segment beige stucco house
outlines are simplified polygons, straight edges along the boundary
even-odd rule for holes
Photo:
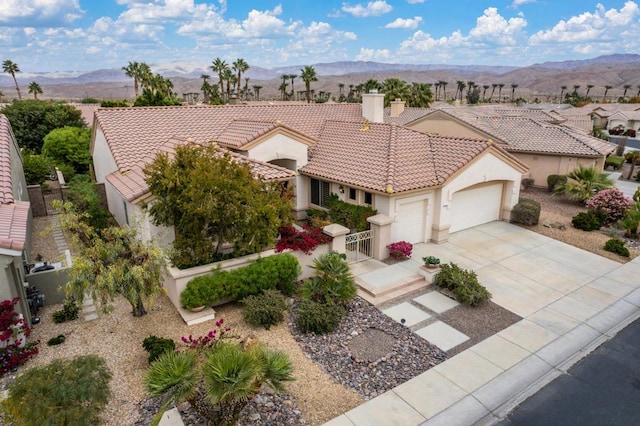
[[[391,222],[391,241],[445,241],[450,233],[493,220],[509,220],[511,210],[518,200],[521,176],[528,171],[526,166],[498,144],[483,138],[435,136],[398,125],[384,123],[383,94],[364,95],[363,104],[251,105],[199,106],[98,109],[96,113],[91,148],[97,182],[104,182],[110,211],[121,225],[139,225],[144,238],[156,238],[168,244],[173,238],[171,230],[155,228],[141,206],[152,198],[144,181],[142,169],[158,152],[169,152],[178,143],[215,143],[233,153],[238,161],[250,161],[255,172],[269,178],[295,182],[295,213],[302,218],[309,207],[323,208],[329,194],[334,193],[347,202],[370,205]]]
[[[30,322],[30,317],[25,288],[26,279],[24,266],[30,258],[31,212],[20,152],[9,122],[5,115],[0,115],[0,300],[11,299],[15,297],[21,298],[15,308]]]

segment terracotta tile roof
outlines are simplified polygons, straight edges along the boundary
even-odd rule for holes
[[[506,143],[504,148],[508,151],[513,152],[517,151],[524,152],[572,155],[591,157],[607,155],[614,149],[616,145],[588,135],[583,132],[567,126],[556,125],[526,117],[488,117],[472,113],[466,109],[450,108],[442,111],[488,134],[493,135],[498,139]]]
[[[277,105],[262,104],[257,105],[189,106],[167,107],[123,108],[109,108],[99,109],[96,113],[96,121],[104,133],[119,170],[123,172],[131,169],[150,152],[154,152],[171,137],[183,138],[191,138],[198,143],[210,142],[223,133],[233,120],[257,122],[274,122],[279,119],[282,124],[312,138],[316,138],[325,120],[361,120],[361,104],[313,104]],[[239,132],[231,142],[237,143],[249,134],[237,123],[235,130]],[[257,131],[264,131],[265,127],[258,125]]]
[[[619,114],[627,119],[627,120],[632,121],[640,121],[640,111],[616,111],[609,115],[609,117],[610,117],[615,114]]]
[[[94,114],[97,109],[100,108],[100,104],[93,104],[71,103],[68,104],[72,106],[81,112],[82,117],[88,126],[91,127],[93,124],[94,118]]]
[[[222,146],[234,149],[240,149],[257,138],[279,128],[288,130],[299,134],[309,139],[309,136],[303,134],[297,130],[283,124],[280,120],[272,121],[260,121],[244,119],[238,120],[234,119],[218,134],[213,137],[213,140]]]
[[[350,185],[381,192],[401,192],[441,185],[450,177],[482,152],[490,148],[491,144],[485,140],[434,136],[396,125],[370,123],[367,128],[362,122],[349,122],[327,121],[317,143],[311,153],[310,162],[300,169],[301,173]]]
[[[396,124],[405,125],[421,118],[434,111],[434,108],[423,108],[405,107],[404,111],[397,117],[390,117],[390,111],[391,109],[388,107],[384,109],[383,117],[384,123],[392,123]]]
[[[13,192],[12,171],[11,155],[12,145],[17,149],[9,121],[5,116],[0,114],[0,248],[21,251],[25,248],[27,238],[30,203],[25,201],[15,200]]]
[[[184,145],[192,141],[189,139],[171,138],[154,153],[148,155],[129,170],[123,172],[117,171],[106,176],[106,180],[128,201],[133,201],[150,193],[145,180],[145,176],[143,170],[146,165],[152,162],[155,157],[156,153],[165,153],[172,157],[177,146]],[[255,160],[227,150],[221,147],[220,149],[224,152],[229,153],[234,161],[244,163],[249,165],[254,175],[259,176],[266,180],[284,180],[296,176],[294,172],[283,167]]]

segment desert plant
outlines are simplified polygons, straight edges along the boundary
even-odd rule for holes
[[[62,334],[59,335],[51,338],[47,341],[47,345],[50,346],[54,346],[59,345],[65,342],[66,341],[66,337]]]
[[[171,339],[159,337],[151,335],[144,339],[142,345],[145,350],[149,353],[148,359],[148,363],[150,364],[166,352],[175,350],[175,342]]]
[[[64,301],[62,310],[54,311],[52,316],[54,323],[61,323],[77,319],[80,308],[76,302],[74,298],[68,298]]]
[[[630,253],[629,249],[624,245],[624,241],[616,238],[611,238],[605,243],[604,250],[618,254],[625,257],[629,257]]]
[[[549,192],[554,192],[556,186],[560,184],[563,184],[567,182],[567,177],[563,175],[553,174],[552,174],[547,177],[547,181],[548,187]]]
[[[345,260],[344,256],[336,252],[330,252],[315,259],[311,268],[314,269],[314,276],[306,280],[302,285],[300,289],[301,296],[305,299],[327,304],[344,304],[356,295],[357,290],[355,284],[355,279],[350,270],[349,264]]]
[[[581,212],[576,215],[572,218],[572,223],[575,228],[589,232],[597,230],[601,228],[603,224],[601,216],[590,210],[586,212]]]
[[[609,225],[618,221],[624,219],[627,210],[631,207],[632,201],[629,197],[625,196],[623,192],[616,188],[611,188],[600,191],[592,197],[586,202],[586,206],[590,209],[596,212],[599,216],[603,218],[603,225]]]
[[[407,259],[411,257],[413,246],[411,243],[404,241],[395,242],[387,245],[387,249],[389,249],[389,254],[391,258],[398,259]]]
[[[594,167],[577,166],[579,167],[566,175],[568,179],[564,184],[560,183],[555,186],[554,193],[561,193],[578,200],[582,201],[586,201],[598,192],[604,189],[613,187],[613,182],[609,179],[607,175],[599,171]]]
[[[534,179],[529,178],[525,178],[521,180],[522,185],[525,190],[533,186],[534,182]]]
[[[30,368],[17,378],[9,390],[9,396],[2,404],[2,410],[6,421],[16,425],[92,425],[101,423],[100,416],[109,399],[110,393],[108,384],[111,378],[111,374],[103,359],[94,355],[88,355],[67,359],[57,359],[46,365]]]
[[[322,303],[312,300],[302,300],[296,310],[296,325],[301,332],[306,333],[324,334],[334,331],[345,315],[345,310],[343,306],[334,304],[328,304]]]
[[[240,301],[243,305],[243,316],[246,322],[252,325],[263,327],[267,330],[272,326],[284,320],[284,311],[287,310],[287,303],[285,298],[278,290],[265,290],[262,294],[258,295],[249,296]]]
[[[510,221],[513,223],[518,223],[526,225],[537,225],[539,220],[541,208],[540,203],[534,200],[523,198],[522,197],[512,210]]]
[[[489,300],[492,295],[483,285],[479,283],[475,272],[470,270],[465,270],[453,263],[441,265],[440,272],[435,276],[434,283],[438,286],[452,291],[456,299],[461,303],[473,306],[477,306]]]
[[[636,201],[627,212],[625,218],[619,223],[625,231],[625,236],[630,237],[637,237],[638,233],[638,228],[640,225],[640,201]]]
[[[605,167],[607,167],[611,166],[616,170],[621,168],[625,160],[625,157],[619,156],[611,155],[606,158],[605,163]]]
[[[439,265],[440,263],[440,259],[434,256],[427,256],[422,258],[423,261],[425,266],[432,265]]]
[[[158,424],[163,413],[173,403],[179,403],[186,400],[190,402],[197,412],[214,425],[231,425],[235,424],[241,411],[258,393],[264,385],[277,392],[283,392],[285,382],[293,380],[293,367],[285,352],[269,350],[260,344],[243,346],[230,342],[218,342],[214,347],[205,349],[203,357],[196,351],[167,352],[152,363],[144,378],[145,387],[152,396],[164,396],[165,401],[152,424]]]

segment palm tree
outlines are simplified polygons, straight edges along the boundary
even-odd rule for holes
[[[213,348],[205,349],[203,355],[191,350],[178,352],[168,351],[152,363],[144,378],[146,390],[154,397],[162,396],[166,398],[152,424],[157,425],[166,409],[172,404],[189,401],[194,409],[208,421],[215,425],[231,425],[235,424],[242,409],[255,398],[264,385],[276,392],[283,392],[285,382],[294,380],[292,373],[293,367],[286,353],[265,348],[261,343],[243,349],[239,344],[217,341]]]
[[[592,84],[588,84],[586,85],[587,89],[585,96],[585,98],[588,98],[589,96],[590,90],[595,86]]]
[[[29,84],[28,88],[28,92],[34,95],[34,99],[38,101],[38,94],[42,94],[43,92],[42,88],[41,87],[37,82],[33,81]]]
[[[489,100],[491,103],[496,87],[498,87],[498,84],[496,83],[494,83],[490,86],[492,86],[492,90]]]
[[[563,103],[563,98],[564,92],[567,88],[567,86],[566,85],[562,85],[561,88],[560,99],[560,103]]]
[[[295,100],[294,81],[298,76],[297,74],[289,74],[288,76],[291,81],[291,85],[292,89],[291,90],[291,94],[292,100]]]
[[[236,76],[232,71],[229,67],[225,68],[222,74],[223,81],[226,81],[227,85],[226,91],[226,95],[227,101],[231,98],[231,86],[235,87],[236,80]]]
[[[148,64],[143,62],[139,64],[139,68],[137,72],[138,76],[138,80],[142,89],[149,88],[155,83],[153,81],[155,77]]]
[[[232,63],[232,66],[233,70],[237,72],[237,92],[239,96],[240,90],[240,85],[242,80],[241,77],[242,73],[246,72],[250,67],[249,66],[245,60],[241,58],[238,58],[237,60]]]
[[[251,86],[253,87],[257,102],[258,101],[260,100],[259,92],[260,94],[260,88],[261,90],[263,86],[259,85],[255,85]]]
[[[505,85],[505,83],[500,83],[498,84],[499,92],[499,101],[497,102],[501,103],[502,102],[501,93],[502,89]]]
[[[458,98],[458,93],[460,93],[460,100],[462,100],[462,92],[466,86],[466,83],[463,81],[460,80],[456,81],[457,88],[456,86],[456,92],[454,96],[454,100]]]
[[[626,95],[629,88],[631,88],[631,85],[630,84],[627,84],[623,85],[624,90],[623,95],[623,96],[621,97],[626,98]]]
[[[391,100],[400,99],[408,102],[411,97],[411,88],[407,84],[407,82],[398,78],[388,78],[383,82],[382,86],[382,90],[385,94],[384,99],[384,106],[390,106]]]
[[[248,87],[248,83],[249,83],[250,79],[249,77],[245,77],[244,80],[245,80],[244,93],[244,98],[247,99],[249,91]]]
[[[613,87],[609,85],[605,85],[605,90],[603,98],[603,101],[605,101],[607,96],[608,91]]]
[[[563,193],[572,198],[582,201],[586,201],[601,190],[613,187],[613,183],[606,174],[599,171],[594,167],[588,167],[580,165],[574,170],[566,175],[568,179],[566,183],[561,183],[556,186],[554,190],[555,193]]]
[[[440,80],[439,83],[442,88],[442,97],[445,102],[446,100],[446,87],[448,83],[447,81]]]
[[[203,102],[207,105],[210,101],[210,89],[211,85],[210,85],[207,80],[211,77],[207,74],[201,74],[200,78],[204,79],[203,80],[203,83],[201,87],[202,93],[203,91]]]
[[[636,97],[640,97],[640,83],[638,86],[637,84],[638,91],[636,95]]]
[[[3,72],[7,73],[11,75],[14,81],[19,100],[21,100],[22,99],[20,90],[15,74],[19,72],[20,72],[20,70],[18,64],[10,60],[5,60],[2,65],[3,69]]]
[[[282,95],[282,101],[285,101],[287,97],[287,91],[289,76],[288,74],[282,74],[280,77],[282,81],[281,85],[279,87],[279,91],[281,91]]]
[[[574,97],[578,97],[578,95],[577,90],[582,86],[578,85],[573,85],[573,95]]]
[[[139,95],[139,84],[140,72],[141,68],[139,63],[135,61],[133,62],[129,61],[128,65],[122,68],[123,71],[125,71],[126,76],[134,79],[134,93],[136,99]]]
[[[413,107],[417,107],[428,108],[433,101],[433,93],[431,89],[432,85],[429,83],[417,83],[413,82],[411,88],[411,96],[408,100],[408,106]]]
[[[511,96],[511,101],[513,104],[514,100],[515,90],[518,86],[518,84],[511,84],[512,91]]]
[[[491,85],[486,84],[482,86],[483,88],[483,90],[482,99],[484,103],[486,100],[486,92],[490,86]]]
[[[469,95],[474,88],[476,87],[476,83],[473,81],[468,81],[467,84],[467,95],[465,96],[469,97]]]
[[[220,93],[224,95],[224,81],[223,74],[228,67],[227,63],[223,60],[221,58],[217,57],[213,62],[210,67],[213,71],[217,73],[219,78]]]
[[[318,79],[315,69],[311,66],[306,65],[301,71],[301,78],[305,84],[307,103],[311,103],[311,83],[319,80]]]

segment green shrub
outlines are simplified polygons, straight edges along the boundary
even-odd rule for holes
[[[567,182],[567,176],[563,175],[552,174],[547,177],[547,181],[548,187],[549,192],[554,192],[555,189],[557,185],[562,184],[566,184]]]
[[[523,187],[525,190],[533,186],[534,183],[534,179],[528,178],[523,178],[521,182]]]
[[[163,354],[166,352],[175,350],[175,342],[171,339],[163,338],[152,335],[144,339],[142,345],[145,350],[149,353],[148,359],[148,363],[150,364]]]
[[[518,223],[526,225],[537,225],[539,221],[541,207],[540,203],[534,200],[523,198],[522,197],[512,210],[510,222],[514,223]]]
[[[252,325],[264,327],[267,331],[273,325],[283,321],[284,317],[284,312],[287,308],[286,298],[277,290],[265,290],[262,294],[249,296],[245,298],[241,301],[243,305],[243,316],[246,322]]]
[[[615,238],[613,238],[608,240],[605,244],[604,249],[607,251],[615,253],[625,257],[630,257],[630,251],[625,246],[622,240]]]
[[[78,318],[79,311],[80,309],[77,303],[72,299],[65,299],[62,310],[54,311],[52,315],[54,323],[62,323],[68,321],[74,320]]]
[[[590,210],[586,212],[581,212],[572,218],[572,223],[575,228],[590,232],[590,231],[599,230],[603,223],[601,217],[593,211]]]
[[[300,267],[296,257],[291,254],[287,253],[258,259],[248,266],[231,271],[217,270],[211,274],[194,278],[188,282],[186,287],[180,296],[182,306],[188,309],[200,306],[211,305],[216,302],[229,299],[240,300],[248,296],[260,294],[263,290],[274,289],[278,290],[285,295],[290,296],[295,292],[295,283],[300,273]]]
[[[482,285],[478,281],[476,273],[470,270],[465,270],[452,263],[441,265],[441,269],[434,279],[434,283],[438,286],[452,291],[455,297],[460,303],[472,306],[477,306],[489,300],[492,296],[490,292]]]
[[[314,276],[306,280],[302,285],[300,289],[300,294],[304,299],[311,300],[321,303],[339,304],[343,304],[347,302],[356,295],[357,291],[355,283],[355,279],[351,272],[345,255],[334,251],[316,258],[311,268],[315,269]]]
[[[39,185],[43,184],[47,177],[52,172],[52,167],[48,159],[43,155],[37,155],[26,151],[23,155],[23,169],[27,185]]]
[[[81,99],[80,103],[85,104],[96,104],[100,103],[100,100],[96,98],[90,97],[86,97],[82,99]]]
[[[63,334],[62,334],[55,337],[51,338],[47,341],[47,345],[50,346],[54,346],[59,345],[65,342],[66,338]]]
[[[327,304],[318,302],[311,300],[303,300],[297,308],[297,313],[296,324],[299,330],[304,333],[309,333],[324,334],[334,331],[340,322],[344,317],[346,313],[343,306],[336,304]]]
[[[369,229],[369,223],[367,222],[367,218],[376,214],[377,214],[377,210],[373,209],[372,207],[347,203],[339,199],[336,194],[332,194],[328,197],[327,204],[329,211],[329,215],[332,222],[343,225],[354,232],[361,232]]]
[[[111,374],[103,359],[94,355],[76,357],[70,360],[57,359],[47,365],[30,368],[16,378],[15,383],[10,387],[8,398],[2,402],[1,408],[6,424],[20,425],[95,425],[101,423],[100,415],[107,403],[110,395],[109,384]]]
[[[609,166],[612,166],[615,170],[620,169],[625,161],[625,157],[619,156],[611,155],[605,159],[605,168]]]

